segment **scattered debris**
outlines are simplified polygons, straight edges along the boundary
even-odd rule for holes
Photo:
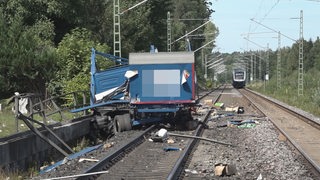
[[[221,164],[216,164],[215,167],[214,172],[216,176],[223,176],[221,175],[226,174],[224,173],[225,169],[225,165]]]
[[[227,107],[226,106],[225,111],[230,112],[237,112],[238,111],[238,107]]]
[[[253,128],[257,125],[256,124],[250,123],[244,123],[246,124],[239,125],[238,128]]]
[[[214,105],[213,104],[213,100],[211,99],[206,99],[205,101],[204,99],[204,104],[210,106]]]
[[[226,122],[219,122],[216,126],[219,128],[223,127],[227,127],[228,125],[228,121],[224,121]]]
[[[161,129],[155,134],[159,137],[161,137],[166,138],[167,136],[167,130],[163,128]]]
[[[241,120],[236,120],[232,119],[234,120],[229,120],[225,122],[220,122],[222,123],[217,124],[217,127],[231,127],[248,128],[252,128],[256,126],[256,124],[259,124],[259,122],[255,120],[251,119]]]
[[[240,107],[242,106],[238,107],[238,109],[237,113],[240,114],[244,114],[245,110],[244,112],[244,107]]]
[[[181,151],[182,149],[181,148],[173,147],[165,147],[163,148],[165,152],[166,150],[166,152],[169,151]]]
[[[149,140],[149,141],[154,142],[163,142],[168,138],[167,135],[167,130],[163,128],[162,128],[154,134]]]
[[[235,175],[237,170],[236,171],[236,166],[232,164],[228,164],[226,167],[226,175],[228,176]]]
[[[109,143],[107,143],[103,145],[103,149],[108,149],[112,147],[115,143],[113,142]]]
[[[213,105],[216,107],[221,108],[219,109],[224,109],[224,103],[220,102],[217,102]]]
[[[191,174],[197,174],[199,173],[195,170],[193,170],[192,169]]]
[[[41,171],[48,167],[48,165],[43,165],[45,166],[41,166],[40,169]]]
[[[61,164],[65,164],[66,163],[70,160],[68,157],[64,157],[64,158],[61,163]]]
[[[208,110],[207,108],[199,108],[196,110],[196,114],[201,115],[205,114],[209,111]]]
[[[227,112],[231,112],[239,114],[244,114],[244,107],[238,106],[240,107],[225,107],[224,111],[225,110]]]
[[[198,174],[198,171],[197,170],[186,169],[184,170],[186,173],[197,174]]]
[[[80,158],[78,162],[88,161],[93,162],[97,162],[100,160],[96,159],[82,158]]]
[[[258,121],[252,120],[253,119],[248,119],[246,120],[236,120],[228,121],[229,124],[237,125],[248,124],[246,123],[258,124]]]
[[[287,140],[286,136],[284,136],[281,132],[278,137],[279,140],[282,141],[286,141]]]
[[[181,137],[190,138],[198,139],[207,141],[220,144],[231,146],[235,146],[234,145],[227,143],[219,141],[212,139],[202,137],[196,136],[185,135],[170,133],[169,132],[166,134],[173,136]]]
[[[235,175],[237,170],[236,171],[236,166],[232,164],[225,164],[219,163],[215,165],[215,167],[214,171],[216,176],[230,176]]]
[[[167,132],[167,130],[162,128],[153,135],[149,140],[149,141],[154,142],[163,142],[168,139],[168,135],[174,136],[187,138],[191,138],[203,140],[215,143],[231,146],[234,146],[231,144],[219,141],[212,139],[197,136],[185,135],[184,135],[172,133]]]
[[[41,170],[40,170],[39,174],[42,174],[48,172],[65,163],[68,162],[68,161],[76,158],[83,155],[84,154],[90,152],[99,148],[103,145],[101,143],[100,145],[92,146],[93,147],[88,147],[76,153],[64,158],[64,159],[53,164],[44,168]]]
[[[73,179],[77,177],[83,177],[91,175],[106,174],[110,172],[108,171],[99,171],[101,172],[96,172],[90,173],[80,174],[68,176],[59,177],[44,179],[42,180],[54,180],[69,179]]]
[[[170,137],[167,141],[168,144],[173,144],[175,141],[171,138]]]

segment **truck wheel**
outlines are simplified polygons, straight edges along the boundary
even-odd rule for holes
[[[116,115],[114,118],[114,132],[115,134],[121,132],[131,130],[132,128],[130,116],[129,114],[126,114],[122,115]]]
[[[124,126],[123,126],[126,131],[128,131],[132,129],[131,118],[130,119],[130,114],[123,114],[122,116],[123,120]]]

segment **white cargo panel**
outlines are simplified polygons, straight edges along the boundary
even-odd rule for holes
[[[137,64],[179,64],[190,63],[194,63],[194,52],[161,52],[157,53],[130,53],[129,56],[129,63],[130,65]]]

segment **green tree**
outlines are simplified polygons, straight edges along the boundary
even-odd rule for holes
[[[320,40],[318,36],[317,38],[313,44],[313,46],[311,50],[310,51],[310,58],[313,58],[314,62],[314,67],[318,70],[320,70]]]
[[[95,48],[97,50],[101,52],[109,52],[110,49],[107,45],[99,43],[96,38],[89,30],[82,28],[76,28],[66,35],[59,44],[57,51],[59,59],[58,64],[59,70],[56,74],[56,78],[50,85],[51,89],[51,93],[55,94],[59,94],[68,93],[76,91],[89,91],[90,77],[90,64],[91,48]],[[100,61],[104,60],[100,65],[104,63],[105,67],[113,64],[103,59]]]
[[[44,94],[46,90],[46,85],[52,78],[56,69],[56,56],[54,48],[51,41],[54,35],[52,22],[46,19],[37,21],[34,25],[30,26],[24,24],[19,13],[7,19],[2,7],[0,9],[0,28],[1,32],[0,37],[1,46],[0,51],[0,67],[2,83],[1,94],[2,97],[6,97],[13,94],[14,91],[23,92],[32,92]]]
[[[174,1],[174,5],[175,9],[173,13],[172,37],[174,41],[180,37],[193,30],[208,20],[213,10],[208,9],[208,2],[201,0],[194,0],[186,1],[182,0]],[[203,43],[205,39],[200,39],[196,37],[194,38],[190,36],[189,38],[191,45],[192,50],[199,48]],[[173,49],[176,51],[182,51],[186,49],[186,44],[185,39],[183,39],[173,44]],[[204,28],[201,28],[192,34],[204,34]]]

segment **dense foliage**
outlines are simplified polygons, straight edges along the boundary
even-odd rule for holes
[[[35,92],[43,94],[49,93],[56,95],[76,90],[88,90],[89,78],[90,51],[92,47],[104,52],[112,54],[113,38],[113,1],[97,0],[93,1],[75,0],[68,1],[60,0],[5,0],[0,2],[0,88],[0,98],[11,96],[15,92]],[[177,39],[206,21],[183,21],[179,19],[208,19],[212,12],[207,1],[203,0],[192,0],[188,1],[180,0],[153,0],[121,15],[122,57],[128,57],[128,52],[137,52],[148,51],[150,44],[154,44],[160,51],[167,51],[167,12],[171,11],[172,25],[172,40]],[[215,38],[218,34],[217,28],[210,22],[211,27],[206,29],[202,28],[198,30],[197,34],[209,33],[213,35],[198,39],[189,36],[193,50],[199,47],[205,42]],[[140,0],[120,0],[120,12],[142,1]],[[185,43],[184,39],[173,44],[173,51],[185,50]],[[106,65],[111,65],[107,63],[101,62]]]

